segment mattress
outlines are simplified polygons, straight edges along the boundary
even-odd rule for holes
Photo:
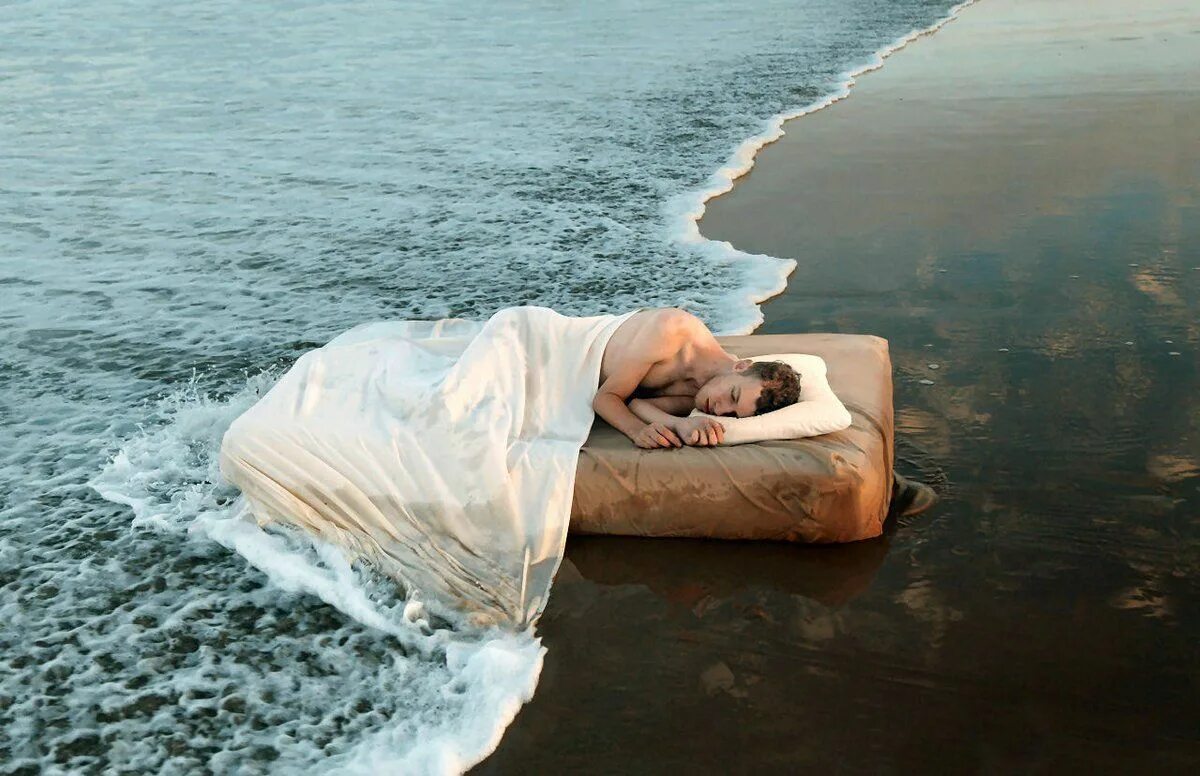
[[[881,535],[892,489],[894,429],[891,366],[887,340],[871,335],[816,333],[811,334],[734,336],[718,338],[725,350],[741,357],[778,353],[807,353],[822,357],[827,363],[829,384],[851,414],[853,422],[846,430],[811,438],[774,441],[724,447],[643,450],[598,417],[579,456],[570,526],[574,533],[659,537],[685,537],[825,543],[859,541]]]

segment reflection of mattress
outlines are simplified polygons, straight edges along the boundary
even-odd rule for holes
[[[713,448],[642,450],[598,418],[581,452],[572,506],[571,531],[581,533],[827,542],[855,541],[880,535],[891,495],[894,438],[891,367],[887,341],[876,336],[836,334],[726,336],[719,341],[729,352],[745,357],[773,353],[807,353],[821,356],[827,363],[829,384],[854,418],[849,429],[818,437]]]

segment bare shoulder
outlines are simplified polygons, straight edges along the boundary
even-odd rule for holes
[[[647,353],[663,354],[673,352],[684,342],[694,337],[697,327],[703,328],[704,324],[695,316],[684,310],[676,308],[659,308],[646,311],[635,335],[638,349]]]
[[[602,361],[601,374],[602,380],[614,374],[628,370],[644,370],[659,362],[670,360],[689,342],[697,338],[697,327],[703,329],[704,324],[691,314],[677,308],[660,308],[639,311],[623,323],[608,342]]]

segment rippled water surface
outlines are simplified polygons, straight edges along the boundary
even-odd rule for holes
[[[938,20],[952,4],[919,0],[803,0],[799,2],[151,3],[91,0],[0,5],[0,411],[0,698],[0,759],[8,769],[126,770],[144,772],[303,770],[316,762],[366,770],[402,757],[420,769],[453,769],[484,755],[537,681],[542,647],[531,635],[459,634],[330,558],[288,546],[282,537],[240,531],[234,494],[216,482],[212,454],[223,428],[297,355],[356,323],[377,318],[482,316],[509,304],[536,303],[585,314],[656,304],[688,306],[722,329],[743,328],[757,320],[751,298],[772,289],[788,265],[687,239],[685,210],[737,144],[775,113],[818,101],[839,87],[842,75],[900,36]]]
[[[640,547],[580,541],[570,552],[582,579],[559,588],[541,627],[551,650],[538,693],[482,772],[500,773],[516,764],[613,768],[640,757],[665,770],[703,759],[716,771],[752,773],[1193,773],[1200,756],[1200,212],[1200,89],[1178,75],[1200,59],[1200,7],[1173,0],[1130,6],[1115,0],[981,2],[859,83],[851,99],[794,123],[731,196],[711,203],[703,233],[748,249],[801,259],[785,293],[765,305],[763,334],[810,330],[874,333],[888,338],[893,359],[899,470],[926,476],[944,491],[942,504],[877,541],[835,549],[728,545]],[[539,745],[556,738],[582,742],[567,754]],[[651,678],[649,687],[620,687],[628,672]],[[613,726],[592,733],[587,721],[606,715]],[[632,611],[641,628],[624,627]]]

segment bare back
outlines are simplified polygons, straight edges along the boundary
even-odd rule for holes
[[[600,378],[601,385],[612,376],[629,370],[649,367],[638,382],[632,396],[695,396],[699,386],[690,369],[698,353],[720,348],[717,342],[702,321],[685,311],[671,308],[641,310],[631,316],[614,332],[607,345],[602,360]]]

